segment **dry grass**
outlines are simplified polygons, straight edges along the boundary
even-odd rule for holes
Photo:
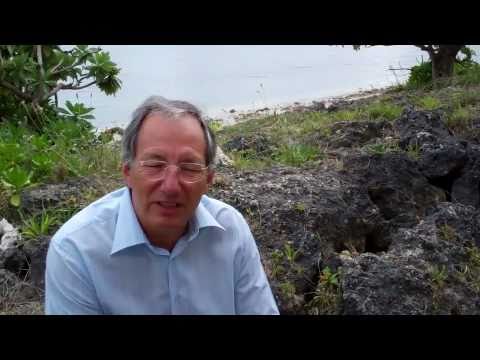
[[[39,315],[44,313],[43,306],[43,291],[33,286],[26,281],[18,278],[13,274],[3,269],[0,272],[0,315]]]

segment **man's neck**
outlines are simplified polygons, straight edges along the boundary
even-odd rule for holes
[[[188,231],[188,223],[183,231],[177,231],[173,230],[169,232],[165,232],[153,234],[146,232],[147,237],[150,242],[153,246],[162,248],[167,250],[171,252],[180,238]]]

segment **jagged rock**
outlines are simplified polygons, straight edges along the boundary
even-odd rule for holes
[[[409,145],[414,146],[436,141],[438,139],[446,138],[452,135],[446,125],[444,114],[439,111],[416,111],[408,107],[403,112],[399,118],[394,121],[394,128],[399,134],[400,141],[399,143],[402,148],[407,148]]]
[[[238,136],[225,143],[222,147],[227,151],[238,151],[251,150],[258,154],[263,156],[267,156],[271,154],[273,150],[271,141],[263,135],[252,135],[248,136]]]
[[[399,134],[400,139],[399,144],[404,150],[415,149],[419,150],[419,169],[427,178],[441,180],[446,176],[453,177],[464,166],[467,160],[466,142],[458,139],[453,136],[447,128],[443,113],[439,111],[414,111],[407,108],[402,114],[402,116],[394,122],[394,128]]]
[[[10,248],[15,247],[17,243],[21,240],[21,235],[17,232],[19,231],[12,226],[5,218],[0,221],[0,253],[5,251]]]
[[[8,309],[24,302],[39,301],[42,292],[36,289],[27,282],[23,281],[10,272],[4,269],[0,269],[0,309]]]
[[[374,122],[363,121],[363,122],[358,121],[356,122],[338,122],[331,126],[331,134],[328,139],[328,145],[333,148],[361,146],[375,138],[384,137],[393,130],[391,123],[386,121]]]
[[[321,101],[312,101],[312,105],[309,108],[309,110],[318,111],[326,110],[327,106],[326,108],[325,102]]]
[[[392,127],[388,122],[336,124],[332,141],[342,143],[342,170],[318,166],[302,169],[279,166],[259,171],[238,171],[228,166],[219,168],[219,176],[209,195],[233,205],[245,215],[259,246],[261,257],[282,314],[307,314],[322,293],[317,293],[326,277],[323,272],[327,267],[339,278],[338,299],[334,313],[355,314],[480,314],[480,216],[479,207],[480,147],[464,139],[459,139],[449,132],[440,112],[419,112],[408,108]],[[50,238],[44,237],[21,245],[9,246],[0,259],[0,279],[2,274],[12,281],[27,275],[22,269],[29,265],[29,286],[43,287],[45,258]],[[83,186],[92,186],[87,182],[80,184],[70,182],[62,185],[49,185],[29,190],[23,202],[27,209],[41,209],[43,205],[57,204],[70,196],[76,196]],[[413,146],[419,147],[418,159],[403,152],[369,155],[351,148],[388,135],[406,151]],[[249,137],[239,136],[228,142],[225,151],[250,150],[259,154],[269,154],[273,145],[263,136],[257,134]]]
[[[419,170],[429,179],[437,179],[447,177],[453,178],[457,176],[456,174],[465,166],[467,159],[466,144],[452,138],[434,143],[424,143],[420,148]]]
[[[85,178],[74,178],[63,183],[53,184],[47,184],[32,188],[25,189],[21,195],[21,208],[22,210],[33,214],[41,211],[46,208],[54,206],[70,198],[78,198],[80,193],[81,192],[91,187],[95,188],[98,184],[93,179]]]
[[[217,145],[216,154],[215,165],[220,166],[233,166],[233,161],[226,155],[224,153],[220,147],[218,146]]]
[[[227,187],[212,189],[213,196],[230,203],[242,212],[250,221],[254,233],[264,258],[268,260],[269,273],[278,274],[272,278],[272,286],[275,290],[283,313],[299,313],[302,303],[295,295],[307,293],[315,289],[319,266],[337,251],[353,247],[363,252],[370,235],[376,232],[382,220],[377,207],[369,199],[367,194],[344,178],[335,173],[316,170],[307,171],[297,174],[295,169],[284,167],[275,167],[260,173],[247,172],[231,174],[231,184]],[[286,289],[293,286],[295,294],[285,295]],[[295,252],[294,260],[288,258]]]
[[[43,290],[45,285],[44,280],[46,264],[46,257],[49,245],[51,238],[50,236],[40,236],[34,240],[27,242],[24,246],[22,250],[25,255],[29,260],[29,275],[31,282],[34,286]]]
[[[372,202],[377,205],[384,219],[393,222],[412,225],[418,222],[418,219],[424,216],[426,210],[431,206],[445,200],[445,193],[440,189],[431,185],[419,170],[415,162],[403,153],[389,153],[382,155],[353,155],[344,159],[344,172],[358,183],[363,184]]]
[[[427,314],[431,305],[432,291],[425,270],[426,264],[418,261],[414,262],[396,258],[390,255],[381,255],[365,253],[358,256],[342,262],[342,280],[343,314],[349,315],[422,314]]]
[[[0,253],[0,267],[5,269],[22,279],[26,279],[28,273],[29,267],[29,263],[28,259],[23,251],[22,252],[21,246],[15,246],[8,249]]]
[[[480,146],[476,145],[470,145],[467,149],[468,160],[465,166],[461,171],[457,179],[453,179],[453,182],[451,192],[452,201],[480,208]]]
[[[401,228],[396,233],[389,252],[384,254],[362,254],[352,259],[342,257],[342,293],[344,314],[480,314],[480,296],[478,284],[480,277],[480,264],[474,254],[480,254],[474,242],[480,242],[480,215],[471,207],[467,207],[461,204],[443,203],[430,210],[426,219],[413,228]]]

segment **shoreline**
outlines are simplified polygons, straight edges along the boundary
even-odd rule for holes
[[[289,101],[278,103],[272,106],[267,106],[257,109],[238,109],[232,108],[230,111],[224,110],[222,115],[212,116],[207,116],[207,121],[213,121],[218,120],[222,122],[223,126],[228,126],[255,118],[264,117],[289,112],[314,111],[320,109],[327,109],[339,103],[346,102],[351,102],[372,97],[381,96],[396,85],[389,86],[367,90],[360,90],[345,92],[338,95],[322,97],[310,100]]]
[[[358,90],[346,92],[336,95],[316,98],[309,100],[301,100],[280,102],[272,106],[266,106],[255,109],[243,109],[241,106],[238,110],[233,107],[229,110],[223,109],[213,116],[209,115],[204,111],[207,122],[216,121],[221,121],[223,126],[230,126],[242,122],[257,118],[261,118],[287,112],[300,112],[307,111],[326,110],[340,103],[349,102],[353,102],[360,100],[383,95],[395,85],[378,88],[373,88],[369,90]],[[116,125],[102,128],[95,127],[99,133],[108,132],[116,132],[125,130],[126,126],[121,126]]]

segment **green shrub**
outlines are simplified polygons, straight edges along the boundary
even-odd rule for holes
[[[293,145],[285,145],[281,147],[275,154],[274,159],[279,162],[286,165],[297,166],[301,165],[309,161],[314,160],[318,158],[320,154],[317,148],[312,146],[300,144]]]
[[[382,119],[393,120],[399,117],[402,111],[401,107],[396,105],[380,102],[376,102],[365,108],[368,118],[374,120],[378,119]]]
[[[420,98],[417,102],[417,103],[422,109],[429,110],[438,109],[436,108],[440,107],[441,103],[439,100],[431,96],[427,96]]]
[[[432,80],[432,64],[430,60],[426,62],[422,62],[421,64],[414,66],[410,69],[410,73],[409,77],[407,81],[407,88],[417,88],[427,86],[431,84]]]

